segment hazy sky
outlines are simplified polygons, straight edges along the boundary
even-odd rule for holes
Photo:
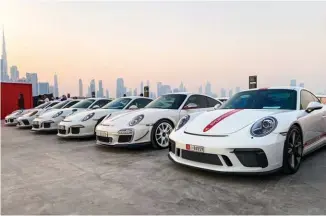
[[[220,93],[220,88],[232,88],[239,86],[243,89],[248,87],[248,75],[258,75],[259,87],[277,85],[289,85],[290,79],[297,79],[297,83],[304,82],[306,87],[314,91],[326,91],[326,2],[175,2],[146,2],[70,1],[0,0],[0,23],[4,24],[7,43],[8,65],[17,65],[22,75],[28,72],[38,72],[39,81],[48,81],[52,84],[55,71],[59,78],[60,93],[68,92],[78,95],[78,79],[83,78],[85,94],[90,79],[102,79],[104,87],[109,89],[111,96],[115,95],[116,81],[117,77],[124,77],[126,87],[139,88],[139,82],[149,80],[156,93],[156,82],[161,81],[176,87],[183,81],[189,91],[197,91],[200,85],[210,81],[215,92]]]

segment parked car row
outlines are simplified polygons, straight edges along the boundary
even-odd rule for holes
[[[60,103],[45,111],[37,111],[40,115],[32,121],[32,131],[53,130],[58,130],[57,136],[65,138],[95,136],[97,145],[118,146],[149,144],[158,149],[169,148],[168,156],[173,162],[192,167],[220,172],[253,173],[267,173],[281,170],[287,174],[293,174],[299,169],[303,156],[318,149],[326,144],[326,106],[312,93],[304,88],[294,87],[274,87],[276,88],[253,89],[240,92],[223,102],[202,94],[184,93],[174,93],[164,95],[153,101],[149,98],[139,97],[124,97],[116,99],[111,102],[93,98],[80,101],[72,106],[64,105]],[[13,113],[6,120],[6,124],[23,121],[22,117],[28,114],[28,123],[35,110],[29,110],[16,120],[10,120],[22,114]]]

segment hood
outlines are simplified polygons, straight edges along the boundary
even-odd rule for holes
[[[234,133],[238,131],[264,117],[271,116],[279,113],[290,112],[287,110],[245,110],[223,109],[211,111],[209,112],[205,112],[199,115],[193,120],[188,123],[185,128],[185,132],[196,134],[205,135],[226,135]]]
[[[73,115],[67,117],[66,120],[71,121],[81,120],[82,119],[89,114],[94,113],[95,113],[93,118],[91,119],[97,119],[102,118],[102,117],[107,115],[113,112],[119,111],[121,110],[113,109],[96,109],[94,110],[86,110],[82,112],[79,112]]]
[[[174,115],[179,115],[179,111],[177,110],[160,109],[150,108],[144,108],[146,109],[133,110],[135,111],[127,112],[123,112],[110,118],[105,120],[102,122],[103,124],[116,125],[128,125],[129,122],[135,117],[142,114],[144,115],[144,119],[142,120],[140,124],[150,124],[154,123],[159,119],[163,117],[167,118]]]

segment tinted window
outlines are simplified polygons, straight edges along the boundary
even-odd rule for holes
[[[297,99],[297,95],[296,91],[292,90],[272,89],[268,89],[266,90],[257,90],[247,91],[241,92],[236,94],[227,101],[221,106],[221,109],[281,109],[296,110]]]
[[[190,104],[196,104],[197,106],[197,108],[206,108],[207,106],[207,102],[206,97],[199,95],[193,95],[189,97],[184,107],[188,106]]]
[[[136,99],[129,104],[127,108],[129,108],[134,105],[138,107],[136,108],[143,108],[149,104],[152,100],[143,98],[139,98],[141,99]]]
[[[61,102],[60,102],[52,107],[54,109],[60,109],[69,103],[69,101],[63,101]]]
[[[170,95],[165,95],[161,96],[147,105],[146,108],[150,108],[167,109],[179,109],[179,108],[187,97],[186,95],[182,94],[168,94]]]
[[[106,105],[101,108],[105,109],[122,109],[133,99],[129,98],[120,98],[116,99]]]
[[[60,102],[50,102],[50,105],[47,107],[52,107],[59,103]]]
[[[221,103],[214,99],[209,97],[206,97],[208,103],[208,107],[213,107],[217,104],[221,104]]]
[[[312,102],[319,102],[319,101],[314,95],[309,92],[305,90],[303,90],[301,91],[300,104],[300,109],[306,109],[309,103]]]
[[[102,107],[110,102],[110,100],[99,100],[93,104],[91,108],[97,105],[101,108]]]
[[[79,100],[75,100],[73,101],[68,101],[70,102],[63,107],[64,108],[69,108],[74,105],[78,103],[79,102],[81,102]]]
[[[95,100],[93,99],[87,99],[83,100],[79,102],[72,106],[70,107],[73,108],[81,108],[85,109],[89,108],[89,106],[93,103],[94,103]]]
[[[45,103],[38,105],[40,106],[35,107],[35,109],[42,109],[46,107],[51,103],[49,102],[45,102]]]

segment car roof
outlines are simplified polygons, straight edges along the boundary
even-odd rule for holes
[[[152,98],[141,96],[126,96],[124,97],[119,97],[122,98],[127,98],[134,99],[143,98],[153,100]]]
[[[162,94],[165,95],[175,95],[180,94],[188,96],[191,95],[200,95],[209,97],[214,99],[216,98],[211,97],[211,96],[200,93],[186,92],[175,92],[173,93]]]
[[[268,87],[256,88],[244,90],[243,91],[261,90],[262,89],[273,89],[288,90],[293,90],[298,91],[305,90],[310,91],[302,87],[294,86],[271,86],[273,87]]]

